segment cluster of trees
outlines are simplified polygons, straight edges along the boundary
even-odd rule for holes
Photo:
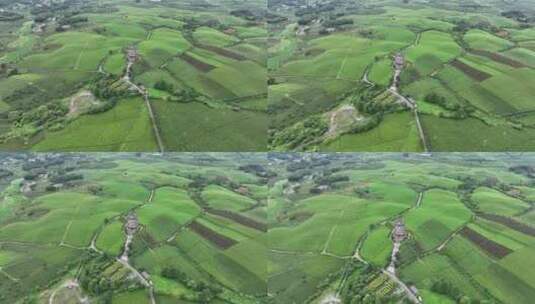
[[[471,29],[480,29],[486,31],[492,32],[496,32],[500,29],[493,25],[488,21],[479,21],[474,23],[463,19],[462,19],[458,21],[453,29],[453,31],[457,32],[464,33]]]
[[[19,72],[17,68],[11,66],[6,63],[0,63],[0,74],[7,76],[5,77],[10,77],[19,74]]]
[[[173,96],[168,100],[176,102],[191,102],[196,101],[202,96],[199,92],[192,88],[175,89],[172,84],[164,80],[159,80],[161,81],[156,82],[153,87],[158,90],[165,91]]]
[[[331,176],[333,175],[329,176],[324,176],[318,179],[317,182],[318,184],[323,185],[331,185],[340,182],[349,182],[350,180],[348,176],[340,175]]]
[[[209,303],[217,297],[222,291],[221,287],[214,285],[210,285],[201,281],[197,281],[190,278],[186,274],[175,268],[171,267],[165,267],[161,272],[162,277],[173,280],[179,282],[190,289],[196,292],[197,298],[195,301],[201,303]]]
[[[65,116],[68,112],[67,106],[60,102],[52,102],[42,105],[40,105],[29,109],[15,110],[8,112],[8,121],[16,127],[31,126],[28,130],[32,129],[36,132],[43,129],[60,129],[64,127],[65,120]]]
[[[313,6],[309,6],[302,8],[297,9],[295,12],[295,16],[299,17],[307,15],[313,15],[317,16],[321,14],[322,13],[331,12],[335,10],[336,8],[336,4],[334,3],[320,3]]]
[[[106,269],[111,266],[115,262],[114,258],[106,254],[95,256],[89,254],[83,258],[85,261],[83,269],[80,274],[79,279],[80,284],[83,289],[93,295],[99,296],[101,303],[109,304],[108,299],[111,301],[111,297],[112,293],[129,288],[135,289],[140,286],[131,285],[132,281],[122,280],[113,280],[110,278],[103,275]]]
[[[359,97],[353,100],[354,106],[358,109],[360,113],[364,113],[372,115],[377,114],[381,114],[393,108],[393,105],[388,103],[380,103],[375,100],[376,96],[382,92],[382,88],[377,86],[373,86],[375,87],[365,89],[365,90],[360,92]]]
[[[90,85],[90,89],[94,96],[100,99],[104,99],[105,100],[128,96],[132,94],[127,88],[121,89],[117,88],[113,85],[119,80],[114,75],[98,74],[92,81]]]
[[[259,177],[266,178],[268,178],[273,177],[277,175],[276,173],[268,170],[264,167],[262,165],[256,164],[252,164],[248,165],[240,166],[239,169],[245,172],[254,174]]]
[[[53,183],[64,183],[71,182],[77,180],[81,180],[85,177],[81,174],[78,174],[72,173],[70,174],[66,174],[56,175],[51,177],[50,180]]]
[[[525,14],[524,12],[517,10],[512,10],[504,12],[503,12],[500,14],[504,17],[516,20],[517,21],[523,23],[533,22],[535,19],[534,17],[530,17]]]
[[[22,165],[22,169],[25,171],[30,171],[35,169],[46,168],[48,167],[60,165],[64,163],[66,161],[62,158],[54,158],[50,159],[46,159],[41,161],[28,162],[26,162]]]
[[[351,19],[344,18],[340,19],[330,19],[323,22],[323,26],[328,28],[331,27],[335,28],[339,28],[343,26],[349,25],[353,25],[354,23],[355,22]]]
[[[236,9],[238,10],[233,10],[229,13],[233,16],[244,19],[250,21],[257,21],[261,19],[262,18],[261,15],[254,12],[248,9]]]
[[[382,296],[377,294],[373,291],[368,289],[369,284],[376,276],[378,272],[374,267],[368,264],[364,265],[353,261],[352,270],[353,272],[358,271],[360,275],[356,276],[350,276],[351,280],[347,282],[347,288],[344,289],[341,295],[343,303],[354,304],[371,304],[394,303],[392,297],[388,296]]]
[[[284,16],[282,16],[275,14],[271,13],[267,13],[266,15],[267,23],[270,24],[275,24],[284,22],[288,21],[288,18]]]
[[[13,176],[13,172],[10,171],[6,169],[0,168],[0,179],[9,177]]]
[[[520,165],[518,166],[514,166],[509,168],[510,171],[519,174],[524,175],[527,177],[531,178],[535,178],[535,168],[534,166],[524,165]]]
[[[309,176],[313,174],[313,172],[309,170],[300,170],[302,171],[297,171],[293,173],[288,176],[288,181],[292,182],[296,182],[300,181],[306,177],[307,176]]]
[[[117,82],[116,76],[110,75],[99,74],[92,82],[90,85],[90,89],[93,95],[97,98],[103,101],[97,105],[93,105],[87,112],[87,114],[95,114],[102,113],[114,108],[120,98],[130,96],[134,94],[125,87],[121,87],[119,88],[113,85]]]
[[[431,291],[440,294],[444,295],[452,299],[457,303],[462,304],[478,304],[482,302],[477,299],[472,299],[464,294],[456,287],[448,281],[444,280],[438,280],[433,283],[431,287]]]
[[[276,134],[270,138],[271,144],[276,147],[279,146],[285,146],[292,150],[303,144],[309,143],[316,140],[322,136],[329,128],[327,121],[317,114],[308,118],[304,121],[296,124]]]
[[[79,23],[83,23],[88,21],[88,18],[84,16],[70,16],[72,17],[68,17],[58,20],[58,25],[62,26],[67,25],[71,25],[71,26],[75,25]]]
[[[2,11],[4,12],[0,12],[0,22],[7,21],[15,21],[24,18],[24,16],[20,14],[14,12],[8,11]]]
[[[433,92],[426,95],[424,99],[426,102],[437,105],[454,113],[452,118],[463,119],[468,117],[476,110],[472,107],[467,105],[462,105],[457,103],[453,103],[447,100],[445,97]]]

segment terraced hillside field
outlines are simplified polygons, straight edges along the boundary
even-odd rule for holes
[[[530,303],[535,293],[532,275],[523,270],[535,260],[535,223],[532,217],[534,202],[530,194],[533,187],[533,154],[520,155],[474,154],[457,154],[418,155],[414,154],[383,154],[379,156],[368,154],[327,154],[303,158],[299,156],[283,154],[271,157],[282,168],[279,177],[270,191],[271,195],[268,217],[268,292],[276,303]]]
[[[266,150],[267,134],[267,108],[265,54],[264,48],[266,33],[262,1],[233,2],[225,1],[196,2],[183,0],[161,1],[95,1],[63,1],[52,4],[48,1],[34,0],[1,3],[2,14],[14,13],[15,17],[0,21],[0,149],[50,151],[252,151]]]
[[[528,151],[535,149],[534,98],[533,82],[535,78],[534,19],[533,1],[517,1],[513,3],[500,1],[419,1],[333,0],[306,5],[306,1],[269,0],[268,5],[272,16],[268,19],[269,37],[268,73],[269,77],[269,104],[272,115],[269,142],[271,149],[282,151],[428,151]],[[405,112],[407,119],[399,120],[399,112]]]
[[[266,163],[263,154],[240,159],[231,156],[193,155],[171,155],[164,157],[106,154],[60,155],[42,155],[18,154],[17,160],[9,156],[1,156],[3,170],[0,218],[0,303],[127,303],[256,303],[265,297],[267,272],[266,263],[266,227],[265,214],[267,186],[261,172],[247,170],[239,167]],[[231,202],[236,200],[241,204],[212,204],[212,201]]]
[[[535,293],[530,269],[535,258],[535,220],[534,211],[535,154],[380,154],[249,154],[245,153],[144,154],[0,154],[0,303],[236,303],[401,303],[530,303]]]

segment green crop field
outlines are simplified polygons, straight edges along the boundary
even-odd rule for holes
[[[259,1],[243,4],[220,0],[202,7],[183,0],[157,1],[110,1],[91,0],[53,5],[18,1],[0,4],[2,15],[14,16],[0,21],[0,150],[75,151],[266,151],[268,127],[265,42],[267,30],[261,13],[264,5]],[[193,118],[195,126],[205,131],[215,128],[234,140],[215,145],[223,135],[209,132],[201,136],[184,117]],[[258,100],[256,105],[247,105],[241,101]],[[159,108],[151,103],[174,103]],[[136,104],[124,105],[123,100],[134,100]],[[164,110],[167,120],[162,113],[150,113]]]
[[[431,151],[518,151],[533,150],[535,131],[530,113],[535,109],[532,101],[535,96],[531,83],[534,78],[535,56],[532,13],[524,13],[523,9],[532,6],[529,0],[507,4],[492,0],[485,5],[478,3],[468,9],[461,1],[422,1],[334,0],[328,5],[311,5],[305,8],[304,1],[271,0],[268,8],[273,15],[270,25],[268,45],[269,104],[272,115],[269,134],[269,147],[274,150],[317,151],[405,151],[418,152],[425,149]],[[422,128],[407,130],[408,125],[416,126],[417,116],[395,121],[387,118],[397,111],[416,112],[423,119],[434,123],[423,123]],[[356,111],[351,115],[337,115],[335,109],[353,107]],[[338,90],[330,94],[325,93],[338,82]],[[400,132],[411,135],[400,138]]]
[[[0,303],[22,303],[33,299],[39,303],[74,303],[80,298],[111,303],[159,303],[224,303],[233,304],[302,303],[319,304],[329,300],[362,303],[371,298],[380,303],[455,303],[461,298],[465,301],[516,303],[529,303],[535,292],[531,268],[535,255],[535,222],[532,214],[534,186],[535,154],[459,153],[420,154],[402,153],[316,153],[206,153],[32,153],[1,154],[0,198]]]

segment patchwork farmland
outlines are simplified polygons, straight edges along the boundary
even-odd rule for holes
[[[276,303],[530,303],[535,293],[532,276],[527,270],[535,259],[533,230],[535,225],[532,217],[534,202],[529,189],[533,189],[533,154],[418,154],[329,154],[304,155],[274,154],[270,156],[272,164],[277,164],[279,177],[272,188],[268,216],[269,225],[268,292]],[[508,214],[501,210],[511,210]]]
[[[271,115],[269,149],[280,151],[456,151],[529,151],[535,149],[534,99],[533,80],[535,76],[534,21],[533,1],[433,1],[406,1],[346,0],[318,1],[270,0],[267,7],[272,14],[268,20],[269,35],[268,42],[269,107]]]
[[[14,158],[8,155],[0,155],[3,171],[0,214],[0,303],[135,303],[257,303],[266,297],[266,231],[256,227],[266,226],[265,216],[267,185],[262,173],[247,172],[239,168],[248,164],[261,165],[266,162],[264,154],[242,156],[198,154],[158,156],[155,155],[113,154],[19,154]],[[233,200],[247,201],[248,205],[237,208],[232,204]],[[218,187],[219,192],[207,194],[210,187]],[[211,202],[220,200],[224,203],[212,206]]]
[[[0,303],[286,303],[530,303],[535,293],[531,269],[535,258],[535,177],[535,154],[371,154],[203,153],[181,154],[18,154],[0,154]]]
[[[62,5],[48,0],[0,2],[1,14],[14,14],[13,18],[0,20],[0,150],[71,151],[247,151],[266,150],[268,123],[264,48],[266,33],[262,1],[235,2],[222,0],[206,2],[178,0],[154,1],[145,0],[97,1],[61,1]]]

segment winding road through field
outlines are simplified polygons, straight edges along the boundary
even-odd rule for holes
[[[130,87],[134,89],[141,94],[145,102],[150,117],[151,123],[158,147],[159,152],[161,153],[165,152],[163,143],[156,121],[152,106],[150,102],[149,95],[148,91],[146,89],[135,84],[131,80],[131,69],[136,60],[136,56],[132,55],[127,55],[127,66],[125,70],[125,73],[122,78]],[[136,52],[133,50],[129,50],[129,52]]]

